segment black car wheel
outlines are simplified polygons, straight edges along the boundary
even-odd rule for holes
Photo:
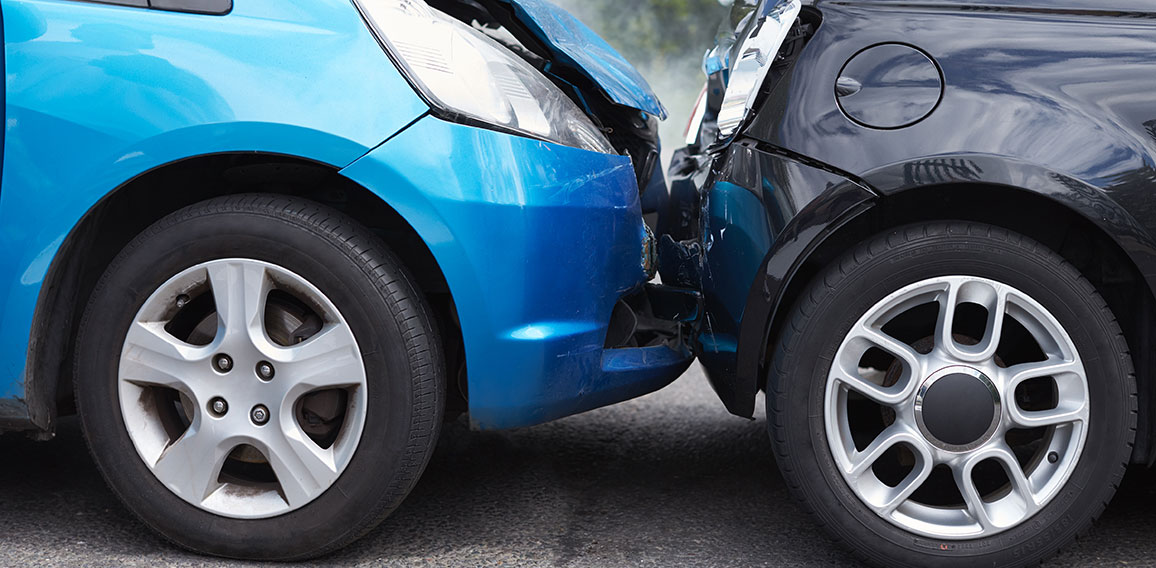
[[[768,417],[776,456],[789,485],[841,541],[875,564],[888,566],[977,565],[1019,566],[1037,562],[1085,531],[1111,498],[1129,458],[1136,420],[1136,386],[1125,340],[1113,315],[1094,287],[1060,256],[1028,238],[983,224],[945,222],[910,225],[873,238],[833,263],[808,286],[780,337],[768,383]]]
[[[142,521],[176,543],[198,552],[250,559],[300,559],[328,552],[363,534],[396,507],[416,482],[430,455],[441,421],[444,379],[439,343],[428,309],[402,264],[374,235],[341,213],[302,200],[266,195],[245,195],[211,200],[174,213],[149,228],[122,251],[100,280],[82,321],[76,358],[75,385],[82,423],[93,456],[111,488]]]

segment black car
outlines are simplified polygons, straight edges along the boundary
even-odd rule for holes
[[[698,340],[701,360],[717,393],[732,413],[751,418],[762,389],[775,456],[790,487],[837,539],[878,565],[1024,565],[1038,562],[1088,530],[1111,498],[1128,464],[1156,461],[1154,426],[1156,239],[1156,4],[1148,0],[838,0],[737,0],[716,48],[704,60],[709,80],[671,171],[671,198],[659,220],[661,275],[666,284],[702,289],[707,307]]]

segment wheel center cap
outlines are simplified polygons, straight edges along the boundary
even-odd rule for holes
[[[942,449],[953,452],[965,452],[977,448],[991,438],[999,424],[1001,416],[1001,402],[999,394],[993,382],[979,370],[965,366],[952,366],[937,371],[927,378],[920,387],[915,400],[915,416],[919,429],[932,444]]]

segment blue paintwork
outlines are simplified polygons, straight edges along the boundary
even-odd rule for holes
[[[5,142],[0,205],[0,373],[0,397],[21,397],[29,331],[40,288],[55,253],[79,219],[104,195],[144,171],[191,156],[228,151],[261,151],[299,156],[338,167],[346,165],[428,110],[389,61],[348,0],[321,0],[292,5],[276,0],[245,0],[226,17],[184,14],[59,0],[3,0],[6,69]]]
[[[603,350],[607,325],[616,299],[646,281],[639,262],[643,225],[634,171],[628,157],[600,154],[516,136],[448,123],[428,116],[341,172],[368,188],[381,188],[381,195],[417,230],[442,268],[457,306],[467,357],[471,422],[478,428],[506,428],[535,424],[650,392],[672,381],[689,365],[690,355],[665,348]]]
[[[709,238],[712,243],[711,253],[708,257],[704,287],[709,286],[709,295],[718,299],[718,309],[714,309],[708,322],[724,319],[728,330],[736,330],[741,319],[746,297],[755,278],[759,265],[774,242],[774,237],[782,228],[782,224],[771,228],[760,197],[774,197],[776,188],[770,179],[761,180],[763,196],[729,181],[721,181],[715,184],[709,198],[707,206]],[[710,338],[706,342],[734,344],[734,334],[724,334],[723,338]],[[715,279],[710,276],[725,273],[726,278]],[[704,335],[712,335],[709,328],[704,330]]]
[[[603,39],[572,15],[548,0],[501,0],[513,6],[517,17],[564,61],[575,66],[600,85],[610,98],[616,103],[638,109],[663,119],[667,118],[667,112],[650,86],[640,73]]]
[[[621,293],[640,287],[645,278],[640,267],[642,224],[635,175],[628,157],[599,154],[423,117],[429,110],[389,60],[349,0],[245,0],[226,16],[193,15],[60,0],[2,0],[7,87],[5,140],[0,219],[0,402],[23,398],[30,329],[45,277],[70,231],[101,198],[140,174],[187,157],[224,152],[248,151],[292,155],[332,166],[381,196],[417,229],[437,258],[452,290],[462,323],[476,424],[486,427],[518,426],[555,418],[653,390],[677,376],[689,361],[689,353],[633,350],[603,354],[602,345],[611,308]]]
[[[734,367],[728,362],[736,357],[738,331],[748,294],[762,260],[770,249],[781,226],[769,227],[766,213],[759,194],[729,181],[717,181],[709,195],[706,206],[708,239],[711,246],[701,280],[704,295],[708,303],[708,315],[704,320],[700,335],[700,356],[707,368]],[[770,180],[763,180],[765,195],[772,197],[776,191]]]

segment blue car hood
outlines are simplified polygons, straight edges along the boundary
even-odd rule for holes
[[[637,70],[603,39],[571,14],[547,0],[499,0],[513,8],[514,14],[524,26],[556,54],[559,60],[575,68],[597,83],[615,103],[640,110],[663,119],[667,118],[667,112],[650,86]]]

